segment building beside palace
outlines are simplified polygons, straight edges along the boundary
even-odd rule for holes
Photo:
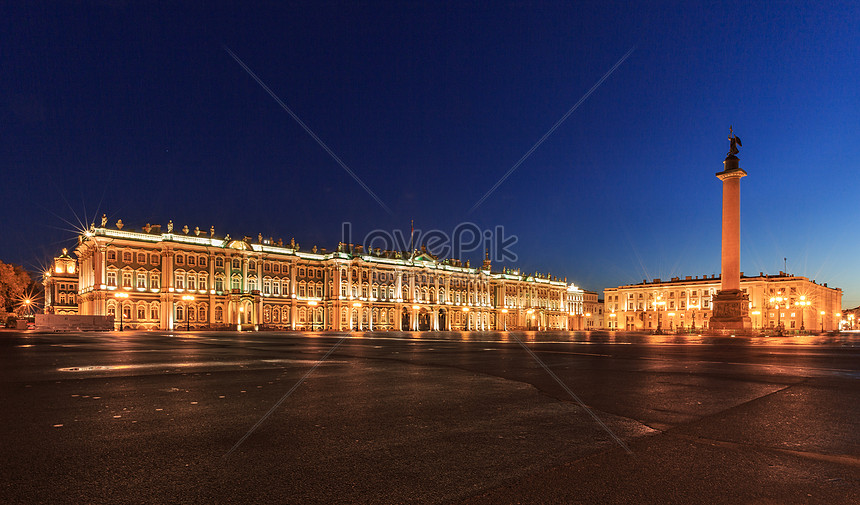
[[[69,315],[78,313],[78,280],[77,261],[69,255],[67,249],[63,249],[61,255],[53,259],[52,263],[43,275],[42,282],[44,287],[45,307],[44,312],[48,314]]]
[[[584,322],[583,329],[588,330],[595,330],[604,328],[604,305],[603,300],[599,299],[599,294],[593,291],[583,290],[583,316]]]
[[[288,244],[263,237],[235,239],[215,235],[214,227],[207,232],[186,227],[176,233],[171,221],[164,232],[159,225],[147,225],[140,230],[123,229],[122,221],[109,228],[104,217],[100,226],[93,226],[80,236],[77,248],[80,315],[113,315],[124,327],[139,329],[221,328],[405,330],[574,330],[583,328],[583,291],[572,284],[548,276],[523,274],[512,270],[492,271],[488,258],[479,269],[455,259],[441,260],[424,250],[405,253],[379,250],[364,251],[360,245],[340,244],[335,252],[302,249],[293,240]]]
[[[682,280],[676,277],[668,281],[657,279],[636,284],[604,289],[605,327],[612,330],[659,330],[668,331],[706,329],[713,310],[713,296],[720,290],[720,277],[712,275],[693,278],[689,276]],[[841,316],[842,290],[819,284],[805,277],[792,275],[780,271],[779,275],[766,275],[762,273],[753,277],[746,277],[741,272],[740,287],[749,300],[749,311],[753,329],[782,328],[786,331],[837,331]]]

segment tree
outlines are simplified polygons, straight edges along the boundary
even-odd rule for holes
[[[17,304],[19,304],[27,289],[32,282],[29,273],[24,270],[24,268],[18,265],[6,264],[0,260],[0,306],[7,312],[13,312]]]

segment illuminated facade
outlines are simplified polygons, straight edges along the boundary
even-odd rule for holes
[[[619,330],[688,331],[707,328],[712,312],[713,297],[720,289],[720,278],[716,276],[697,278],[687,277],[683,280],[675,277],[669,281],[655,279],[651,282],[644,281],[640,284],[621,286],[604,290],[606,328]],[[740,287],[749,300],[749,311],[753,329],[782,328],[787,332],[808,331],[832,331],[837,329],[841,314],[842,290],[821,285],[804,277],[791,275],[782,272],[778,275],[741,276]]]
[[[590,291],[584,290],[583,295],[583,319],[584,323],[583,330],[589,330],[602,329],[604,326],[604,305],[600,299],[598,293]]]
[[[63,249],[62,254],[54,259],[49,269],[43,274],[42,283],[44,287],[45,307],[44,311],[48,314],[58,314],[65,315],[78,313],[78,280],[77,261],[69,255],[67,249]]]
[[[403,253],[377,250],[364,252],[361,247],[342,243],[335,252],[301,250],[298,244],[248,237],[239,240],[215,236],[214,229],[174,232],[172,222],[163,233],[160,226],[146,226],[140,231],[124,229],[120,220],[114,229],[107,227],[104,218],[100,227],[93,226],[80,236],[76,254],[79,261],[80,313],[86,315],[114,315],[126,327],[138,329],[227,328],[366,330],[453,330],[576,329],[582,315],[582,290],[550,276],[525,275],[509,270],[494,273],[488,260],[478,269],[456,260],[439,260],[426,252]]]

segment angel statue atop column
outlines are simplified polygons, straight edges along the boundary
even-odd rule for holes
[[[726,157],[733,157],[739,153],[738,146],[742,146],[741,139],[734,134],[731,125],[730,128],[730,136],[727,138],[730,142],[730,150]]]

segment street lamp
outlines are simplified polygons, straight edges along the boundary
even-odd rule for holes
[[[824,327],[823,329],[824,323],[824,319],[826,315],[826,311],[820,311],[820,316],[821,316],[820,320],[821,326],[821,332],[823,335],[824,331]]]
[[[781,314],[779,310],[780,308],[780,304],[786,299],[781,296],[781,291],[778,291],[776,297],[771,297],[770,300],[771,305],[775,307],[777,312],[777,331],[781,333]]]
[[[805,331],[804,322],[804,315],[805,307],[810,305],[812,303],[809,301],[807,301],[805,296],[801,295],[799,301],[795,304],[801,307],[801,326],[800,328],[801,332]]]
[[[660,308],[666,304],[666,302],[662,300],[662,296],[658,294],[656,301],[654,302],[655,310],[657,313],[658,318],[657,321],[657,327],[656,334],[662,334],[661,323],[661,315]]]
[[[120,316],[120,327],[119,331],[124,331],[123,324],[123,313],[122,300],[128,298],[128,293],[124,292],[117,292],[113,295],[118,299],[119,310]]]
[[[464,316],[466,320],[466,331],[471,331],[469,321],[468,314],[464,314]],[[470,311],[469,307],[463,307],[462,310],[464,313],[468,313]]]
[[[194,295],[183,295],[182,298],[186,303],[185,311],[186,325],[186,331],[190,331],[190,302],[194,300]]]
[[[506,327],[507,320],[507,316],[508,310],[505,308],[501,309],[501,311],[503,315],[503,323],[504,331],[507,331],[507,325]]]

